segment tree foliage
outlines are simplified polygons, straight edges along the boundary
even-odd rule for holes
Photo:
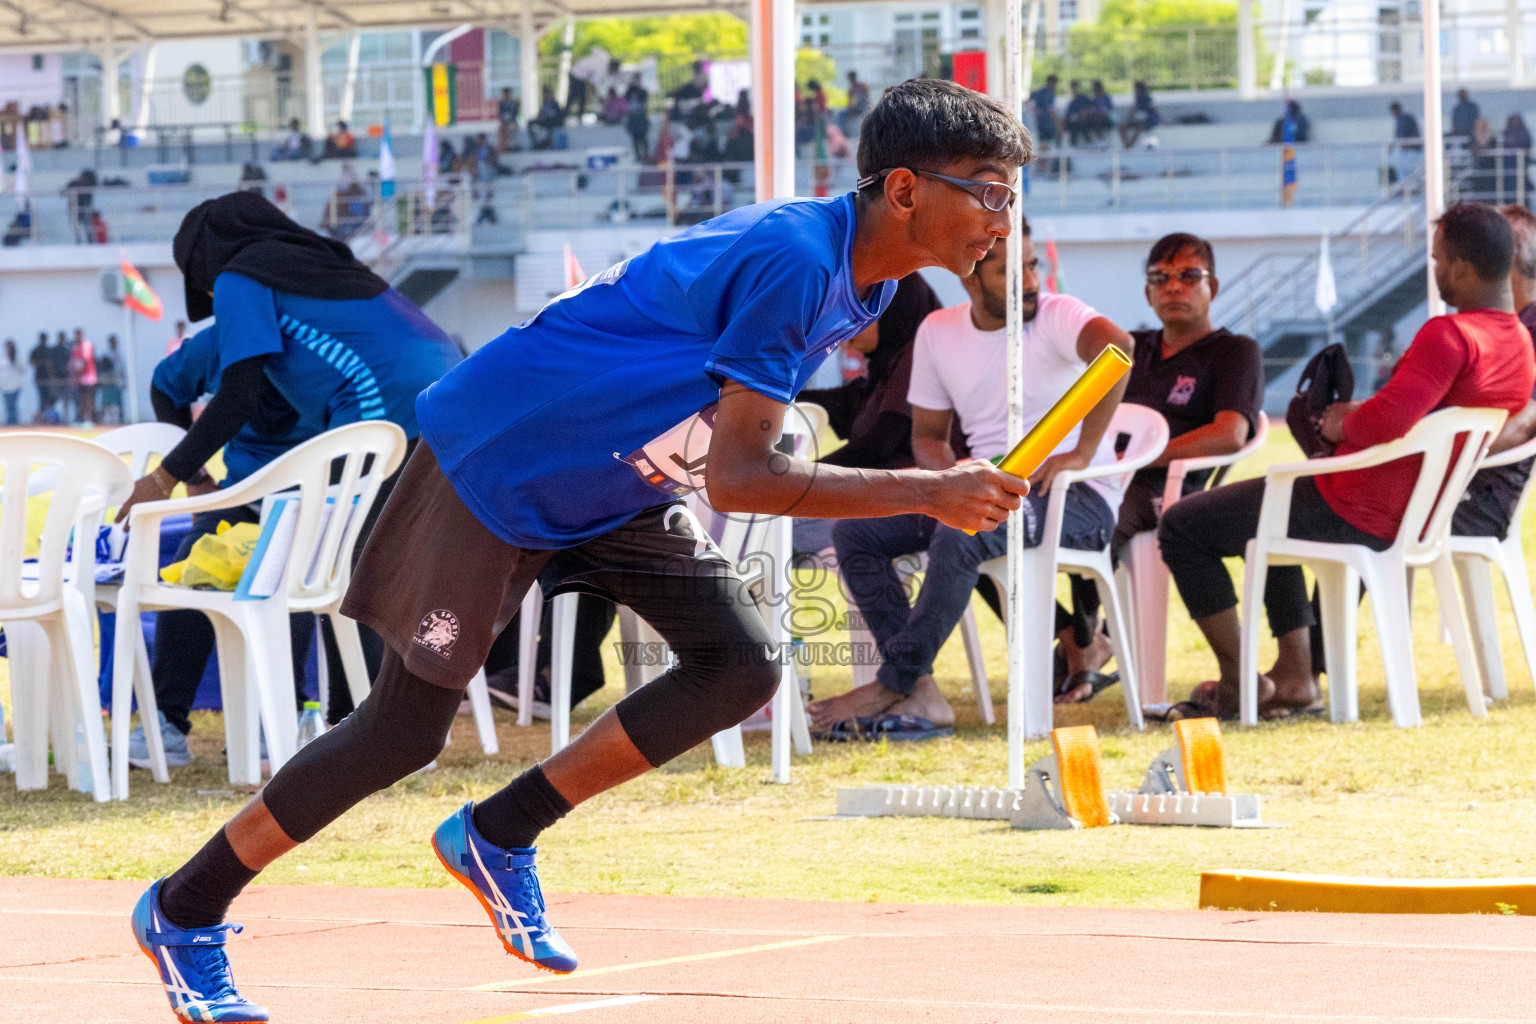
[[[578,21],[571,53],[575,59],[585,56],[597,45],[615,58],[626,63],[652,57],[656,59],[659,78],[665,88],[671,88],[687,79],[693,60],[716,58],[742,59],[748,52],[748,25],[738,18],[723,12],[660,17],[599,19]],[[563,50],[563,34],[555,30],[540,41],[541,55],[555,58]]]

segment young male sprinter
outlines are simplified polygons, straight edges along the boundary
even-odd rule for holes
[[[567,293],[463,362],[418,399],[423,436],[366,547],[343,610],[383,634],[389,648],[370,695],[350,718],[305,747],[179,871],[152,884],[133,912],[135,939],[156,962],[173,1008],[182,1020],[255,1021],[268,1015],[236,991],[223,947],[228,905],[260,870],[366,797],[428,763],[440,750],[465,686],[536,578],[545,591],[583,589],[628,605],[655,627],[678,657],[678,666],[607,711],[570,745],[480,804],[468,803],[440,826],[431,840],[442,863],[482,901],[509,953],[556,973],[575,970],[577,956],[547,921],[534,865],[536,837],[582,801],[667,762],[764,705],[778,684],[777,654],[742,582],[677,500],[677,491],[704,483],[719,510],[841,518],[920,512],[957,527],[992,531],[1017,506],[1028,485],[982,460],[939,471],[846,469],[803,462],[775,451],[786,407],[824,356],[878,317],[900,277],[928,265],[966,275],[1008,229],[1013,180],[1032,154],[1029,136],[1014,114],[979,93],[939,80],[913,80],[889,90],[864,122],[859,154],[860,190],[834,199],[779,200],[737,210],[661,242]]]

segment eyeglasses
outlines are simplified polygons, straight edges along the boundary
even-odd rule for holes
[[[874,184],[897,169],[906,169],[915,174],[939,180],[972,194],[987,211],[1000,212],[1012,204],[1019,194],[1017,189],[1005,183],[965,179],[916,168],[887,168],[875,174],[869,175],[856,182],[855,189],[861,190]]]
[[[1173,275],[1159,271],[1149,271],[1146,275],[1146,282],[1149,287],[1164,287],[1172,280],[1176,279],[1182,284],[1188,287],[1197,287],[1202,280],[1213,275],[1210,271],[1202,268],[1187,268]]]

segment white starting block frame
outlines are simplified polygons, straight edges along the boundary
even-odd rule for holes
[[[845,817],[914,816],[1009,821],[1013,828],[1036,830],[1072,830],[1084,827],[1066,811],[1056,780],[1060,777],[1057,756],[1053,753],[1028,766],[1024,789],[950,786],[878,785],[837,789],[837,816]],[[1262,798],[1254,794],[1206,794],[1187,791],[1179,748],[1175,746],[1159,754],[1153,761],[1138,792],[1110,791],[1106,793],[1112,824],[1219,827],[1224,828],[1266,828],[1282,826],[1262,821]]]

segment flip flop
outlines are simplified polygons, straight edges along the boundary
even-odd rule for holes
[[[1120,674],[1119,670],[1107,674],[1089,670],[1069,674],[1059,684],[1056,693],[1057,698],[1064,697],[1086,684],[1092,688],[1089,695],[1079,700],[1064,703],[1084,703],[1090,701],[1105,689],[1119,682]]]
[[[823,732],[815,734],[816,738],[830,742],[877,742],[882,738],[892,742],[922,741],[955,734],[952,727],[940,727],[924,717],[887,713],[876,716],[862,716],[838,722]]]

